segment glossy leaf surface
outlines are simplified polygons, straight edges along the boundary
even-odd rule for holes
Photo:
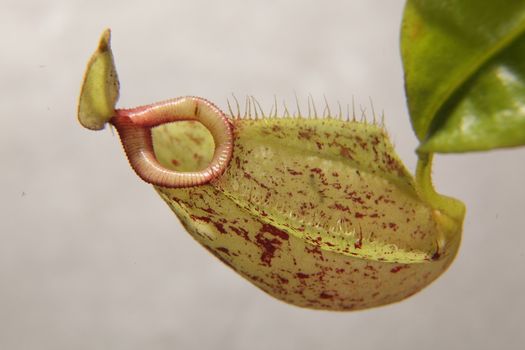
[[[408,0],[405,10],[401,38],[401,48],[405,73],[405,81],[410,115],[414,129],[421,143],[419,152],[463,152],[515,146],[525,144],[525,2],[509,0],[502,1],[490,0],[485,1],[469,0]]]

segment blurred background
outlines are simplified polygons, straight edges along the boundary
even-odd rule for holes
[[[519,349],[525,342],[525,241],[523,216],[525,205],[525,148],[466,155],[438,156],[434,168],[437,190],[464,200],[468,209],[462,248],[453,266],[431,286],[402,303],[371,310],[349,313],[334,313],[299,309],[271,298],[224,266],[191,238],[151,187],[141,182],[129,168],[117,137],[108,130],[96,133],[85,130],[76,122],[76,103],[85,66],[104,27],[113,29],[113,48],[121,84],[120,107],[129,107],[184,95],[199,95],[225,108],[229,95],[254,95],[269,110],[275,95],[292,103],[295,90],[305,106],[309,92],[321,106],[324,93],[332,103],[357,101],[369,110],[370,97],[377,112],[384,110],[386,123],[401,158],[414,171],[416,140],[408,120],[398,42],[403,0],[290,1],[204,0],[131,2],[127,1],[27,1],[1,0],[0,9],[0,103],[2,123],[0,145],[0,349],[254,349],[495,349]]]

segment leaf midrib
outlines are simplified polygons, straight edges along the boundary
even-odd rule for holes
[[[426,143],[432,135],[429,135],[429,131],[430,127],[435,121],[436,116],[438,112],[451,98],[458,89],[469,80],[488,63],[516,41],[521,36],[525,33],[525,21],[523,21],[522,25],[517,27],[511,34],[505,37],[501,41],[497,41],[489,50],[485,50],[483,54],[480,55],[478,60],[473,60],[474,64],[471,65],[472,68],[464,71],[464,74],[459,74],[457,79],[453,79],[448,89],[446,89],[442,99],[438,99],[435,103],[431,105],[429,114],[431,118],[423,117],[424,123],[424,137],[422,144]]]

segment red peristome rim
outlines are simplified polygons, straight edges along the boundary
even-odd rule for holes
[[[170,188],[192,187],[205,184],[220,176],[226,169],[231,159],[233,150],[233,136],[232,127],[229,120],[221,110],[208,100],[198,97],[189,96],[172,99],[130,109],[122,109],[116,110],[116,115],[109,121],[117,130],[130,165],[141,179],[148,183],[158,186]],[[154,152],[151,131],[153,127],[168,123],[188,120],[199,121],[209,130],[215,142],[215,149],[213,157],[209,165],[201,171],[195,172],[180,172],[165,168],[158,161]]]

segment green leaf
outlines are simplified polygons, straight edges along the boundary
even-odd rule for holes
[[[106,29],[103,33],[100,39],[99,46],[88,63],[84,77],[78,107],[78,119],[81,124],[88,129],[97,130],[103,129],[105,125],[114,114],[114,108],[119,96],[119,83],[114,63],[113,56],[110,45],[110,30]]]
[[[421,143],[418,151],[422,153],[438,152],[442,153],[474,151],[516,146],[525,144],[525,1],[497,0],[409,0],[405,8],[401,36],[401,46],[405,75],[405,83],[412,125]]]

